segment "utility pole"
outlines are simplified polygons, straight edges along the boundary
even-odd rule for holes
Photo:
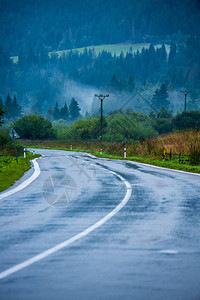
[[[181,90],[179,91],[185,95],[185,105],[184,110],[186,113],[186,102],[187,94],[191,93],[192,91],[185,90]]]
[[[102,143],[103,129],[103,100],[107,97],[109,97],[109,94],[104,95],[102,94],[99,95],[95,94],[94,96],[99,98],[101,102],[101,141]]]

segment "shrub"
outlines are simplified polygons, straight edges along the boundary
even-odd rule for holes
[[[172,123],[174,128],[179,130],[188,129],[194,129],[198,127],[200,128],[200,111],[187,111],[189,112],[184,112],[175,116]]]
[[[155,122],[155,126],[156,132],[157,130],[159,134],[161,134],[168,133],[172,131],[172,128],[171,121],[170,121],[166,119],[156,119]]]
[[[55,133],[51,122],[42,116],[31,114],[33,115],[26,116],[26,115],[19,119],[14,123],[14,128],[17,132],[19,134],[20,138],[29,139],[42,139],[40,140],[46,139],[50,139],[55,138]]]

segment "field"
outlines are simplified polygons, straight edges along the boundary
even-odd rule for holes
[[[82,151],[89,152],[99,157],[103,157],[113,159],[123,159],[124,147],[126,147],[127,153],[127,160],[131,160],[155,165],[168,168],[200,173],[200,131],[196,130],[188,130],[184,131],[176,132],[155,138],[133,143],[112,143],[102,142],[64,141],[59,140],[49,141],[22,141],[27,146],[32,147],[52,149],[70,150],[70,146],[72,145],[74,151]],[[100,148],[104,152],[100,155]]]
[[[118,57],[122,51],[125,54],[129,52],[130,52],[130,48],[132,47],[132,52],[134,53],[138,51],[140,52],[143,48],[147,49],[150,45],[150,43],[137,43],[133,44],[129,43],[126,44],[111,44],[105,45],[91,46],[73,49],[58,51],[49,52],[49,55],[57,54],[60,58],[63,54],[67,54],[70,51],[76,51],[80,53],[83,53],[85,48],[87,48],[87,50],[92,49],[94,49],[96,54],[97,55],[103,51],[106,51],[112,53],[112,55],[116,54]],[[18,56],[14,56],[10,58],[12,59],[14,63],[17,63],[18,61]],[[156,46],[155,44],[155,48],[160,48],[161,46],[161,44],[157,44]],[[169,45],[165,45],[167,51],[169,54]]]

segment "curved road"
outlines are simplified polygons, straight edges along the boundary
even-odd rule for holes
[[[37,160],[41,172],[35,173],[33,168],[9,190],[10,194],[0,193],[0,299],[84,299],[200,299],[200,176],[192,174],[159,168],[133,162],[98,159],[89,154],[54,150],[34,150],[44,156]],[[30,177],[34,180],[21,190],[22,185]]]

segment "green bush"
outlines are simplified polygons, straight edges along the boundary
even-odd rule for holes
[[[9,132],[7,131],[1,130],[0,133],[0,147],[5,147],[7,145],[12,143],[12,141],[9,137]]]
[[[177,130],[190,129],[200,128],[200,111],[187,111],[189,112],[184,112],[175,116],[172,122],[173,128]]]
[[[168,133],[172,131],[172,125],[171,121],[168,121],[170,120],[159,118],[161,119],[156,119],[155,122],[155,130],[158,131],[159,134],[163,134]]]
[[[95,140],[99,139],[101,133],[100,132],[100,118],[88,118],[84,119],[79,119],[78,121],[74,122],[72,126],[65,132],[65,137],[69,139],[89,140]],[[103,118],[103,132],[105,133],[106,128],[107,124],[105,118]]]
[[[56,137],[55,132],[50,121],[46,119],[42,116],[31,114],[33,115],[26,116],[26,115],[19,119],[14,123],[14,128],[17,132],[19,134],[20,138],[27,139],[33,139],[31,140],[38,139],[42,139],[40,140],[47,139],[51,139]]]

